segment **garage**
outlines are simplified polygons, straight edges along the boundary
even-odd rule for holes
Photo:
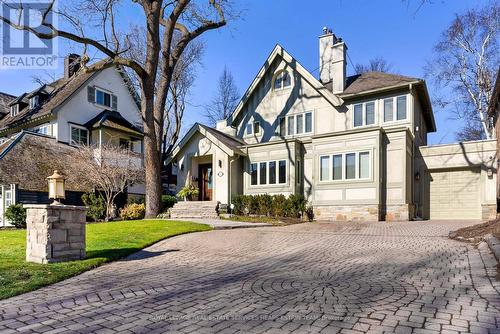
[[[430,219],[481,219],[480,184],[480,177],[481,173],[479,168],[463,168],[461,169],[450,169],[434,171],[430,171]]]

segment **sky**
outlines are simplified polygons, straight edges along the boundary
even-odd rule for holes
[[[383,57],[392,65],[392,69],[401,75],[424,78],[424,65],[433,57],[433,47],[456,14],[488,2],[488,0],[433,0],[419,8],[420,0],[251,0],[237,1],[237,8],[243,13],[240,17],[221,29],[207,33],[202,37],[205,44],[203,63],[198,69],[196,82],[191,92],[183,126],[185,130],[197,121],[204,121],[203,106],[209,103],[216,91],[217,80],[225,66],[231,71],[241,94],[245,92],[274,46],[279,43],[310,72],[317,77],[319,64],[318,39],[326,25],[348,45],[348,74],[353,74],[353,64],[364,63],[375,57]],[[16,95],[38,87],[31,77],[35,75],[62,75],[62,60],[58,69],[54,71],[0,70],[0,91]],[[441,110],[434,104],[437,132],[429,135],[429,144],[455,142],[454,132],[460,127],[460,120],[452,120],[452,113]],[[61,58],[72,49],[65,43],[59,43],[59,54]],[[122,20],[134,20],[134,8],[126,9]],[[434,87],[428,82],[429,90],[432,98]]]

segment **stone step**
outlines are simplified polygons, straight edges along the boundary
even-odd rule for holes
[[[216,211],[217,202],[213,201],[182,201],[175,204],[170,210],[170,217],[174,219],[177,218],[218,218],[218,215]]]

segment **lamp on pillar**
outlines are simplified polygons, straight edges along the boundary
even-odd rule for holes
[[[53,205],[63,205],[57,200],[61,199],[65,199],[65,180],[64,176],[60,174],[56,169],[53,174],[47,178],[48,182],[49,192],[49,197],[50,199],[54,199]]]

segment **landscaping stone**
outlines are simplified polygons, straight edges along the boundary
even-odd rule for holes
[[[85,247],[86,207],[59,205],[25,205],[27,212],[27,236],[26,261],[45,264],[46,263],[79,260],[85,258]]]

